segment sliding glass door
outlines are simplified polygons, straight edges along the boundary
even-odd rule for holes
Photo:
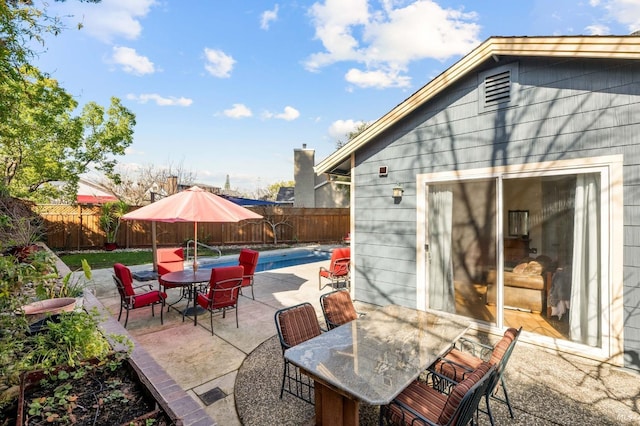
[[[433,309],[454,313],[499,326],[522,326],[524,330],[553,338],[558,338],[596,347],[602,346],[602,309],[603,305],[602,240],[603,228],[601,171],[554,170],[547,173],[504,173],[485,178],[426,182],[426,222],[425,231],[427,306]]]
[[[428,185],[427,194],[427,243],[428,299],[430,308],[463,315],[479,320],[495,323],[495,309],[490,308],[490,304],[495,306],[495,300],[487,300],[487,287],[491,276],[495,278],[496,256],[496,179],[478,179],[478,180],[447,182]]]

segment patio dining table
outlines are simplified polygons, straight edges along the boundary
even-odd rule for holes
[[[396,305],[389,305],[373,311],[353,321],[286,350],[284,355],[286,359],[314,379],[316,425],[358,425],[360,401],[373,405],[383,405],[389,403],[430,365],[457,339],[469,328],[469,322],[457,318],[429,311],[422,311]]]
[[[187,299],[187,306],[182,311],[184,321],[185,315],[189,315],[198,308],[195,301],[197,288],[198,285],[209,282],[212,271],[211,269],[199,269],[196,271],[189,269],[188,270],[176,271],[163,274],[160,278],[160,284],[166,283],[169,284],[173,287],[181,287],[182,291],[181,298],[168,306],[171,307],[186,297]],[[193,299],[193,306],[189,306]]]

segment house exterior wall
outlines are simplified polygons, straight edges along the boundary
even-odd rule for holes
[[[353,210],[355,232],[353,273],[356,299],[378,304],[394,303],[416,307],[416,265],[417,201],[416,175],[421,174],[593,157],[618,154],[623,156],[624,242],[624,349],[627,354],[640,354],[640,249],[640,62],[634,61],[569,59],[563,58],[501,58],[499,63],[488,61],[476,73],[472,72],[355,153],[355,167],[352,174]],[[517,64],[516,106],[484,113],[478,106],[481,71]],[[399,202],[392,198],[392,187],[401,184],[405,192]],[[378,177],[379,166],[388,166],[388,177]],[[628,356],[626,364],[634,364]],[[640,368],[637,358],[635,368]]]
[[[316,176],[315,199],[315,208],[348,208],[350,204],[348,186],[333,182],[327,181],[326,176],[322,175],[323,176]]]
[[[304,144],[302,149],[294,149],[294,179],[295,183],[294,196],[294,207],[309,208],[348,208],[350,204],[348,188],[344,185],[328,181],[326,174],[318,175],[314,172],[315,158],[315,151],[312,149],[307,149]]]

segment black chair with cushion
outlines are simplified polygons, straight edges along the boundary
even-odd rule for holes
[[[496,367],[484,361],[461,382],[458,383],[434,371],[428,371],[425,377],[420,380],[415,380],[406,388],[389,404],[381,407],[379,421],[380,425],[432,425],[436,426],[455,425],[465,425],[473,421],[479,403],[490,383],[491,378],[495,376]]]
[[[358,318],[358,314],[355,309],[349,291],[345,290],[338,290],[324,294],[320,296],[320,303],[328,331],[339,326],[345,324]]]
[[[429,369],[437,372],[457,382],[465,379],[467,375],[485,361],[496,366],[496,373],[489,384],[485,395],[486,409],[491,425],[495,424],[490,405],[490,398],[505,404],[508,408],[511,418],[514,418],[504,377],[504,372],[522,329],[518,329],[512,328],[507,329],[499,342],[494,346],[487,345],[462,337],[449,348],[443,357],[434,363]],[[502,389],[503,397],[499,396],[499,389]]]
[[[285,350],[308,340],[321,334],[321,328],[314,307],[309,303],[304,303],[278,310],[275,314],[275,322],[283,354],[284,364],[283,377],[280,396],[281,399],[285,391],[307,402],[314,404],[314,383],[312,379],[305,375],[294,365],[289,363],[284,356]]]

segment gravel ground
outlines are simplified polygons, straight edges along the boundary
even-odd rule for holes
[[[640,425],[640,415],[637,408],[640,401],[640,376],[608,365],[570,356],[554,354],[531,345],[518,344],[511,357],[506,373],[507,387],[516,418],[511,419],[505,405],[495,401],[490,404],[497,424],[522,425],[580,425],[587,424],[610,425]],[[273,336],[255,349],[245,360],[238,373],[235,386],[236,409],[243,424],[247,426],[271,424],[290,425],[311,425],[314,421],[314,406],[287,394],[279,398],[283,367],[282,354],[277,336]],[[360,424],[366,426],[378,424],[378,408],[362,404],[360,411]],[[489,425],[488,417],[480,415],[479,425]]]

